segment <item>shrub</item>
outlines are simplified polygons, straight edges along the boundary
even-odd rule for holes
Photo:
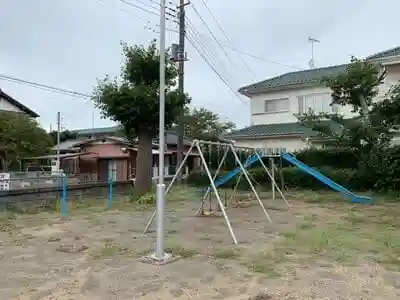
[[[321,167],[326,166],[337,169],[357,169],[359,161],[358,161],[357,157],[353,151],[348,149],[335,148],[327,149],[323,149],[309,148],[295,153],[296,158],[300,160],[304,163],[310,166],[315,167]]]
[[[315,189],[314,190],[329,188],[309,174],[302,171],[295,167],[286,167],[281,170],[283,175],[285,186],[292,188]],[[361,190],[367,188],[360,179],[357,170],[349,169],[335,169],[328,167],[324,167],[317,170],[337,183],[349,189]],[[260,184],[263,188],[270,189],[271,185],[271,181],[268,175],[263,168],[254,168],[249,170],[251,177]],[[188,183],[200,187],[208,186],[210,182],[205,172],[192,172],[188,178]],[[233,188],[237,181],[237,177],[235,177],[221,187],[225,188]],[[238,189],[249,189],[248,181],[243,177]],[[279,185],[280,182],[280,174],[276,173],[275,179]]]

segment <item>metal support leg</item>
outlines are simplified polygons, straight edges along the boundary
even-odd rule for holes
[[[211,184],[211,186],[216,196],[218,203],[221,207],[222,212],[227,225],[232,238],[234,243],[238,244],[236,237],[234,233],[230,222],[227,214],[223,205],[219,194],[217,189],[215,185],[209,169],[208,167],[200,146],[198,143],[197,146],[199,150],[199,154],[202,161],[204,165],[205,169],[206,172]]]
[[[262,159],[258,153],[256,152],[257,157],[258,157],[260,162],[264,169],[267,173],[274,185],[276,189],[279,193],[282,198],[283,198],[285,202],[288,207],[289,209],[290,207],[290,205],[286,199],[282,191],[279,187],[278,185],[271,174],[268,170],[268,169],[262,160]]]
[[[265,215],[269,221],[271,224],[272,222],[272,221],[263,203],[259,197],[257,192],[254,187],[253,183],[252,183],[247,171],[243,166],[243,165],[237,155],[234,151],[233,145],[231,145],[231,148],[237,163],[238,163],[240,167],[242,170],[243,174],[247,180],[250,186],[260,205]]]
[[[208,187],[204,195],[201,200],[201,205],[199,209],[196,214],[198,216],[204,216],[204,202],[207,198],[208,195],[211,191],[211,187]],[[222,167],[225,160],[229,151],[229,150],[228,146],[223,156],[212,179],[213,181],[214,182],[217,177],[219,172]]]
[[[165,197],[166,197],[172,187],[174,183],[178,177],[178,175],[182,170],[188,158],[194,147],[195,143],[193,142],[187,153],[178,169],[177,170],[174,176],[165,192]],[[145,234],[149,231],[148,230],[152,224],[156,215],[156,209],[151,216],[143,232],[143,234]]]

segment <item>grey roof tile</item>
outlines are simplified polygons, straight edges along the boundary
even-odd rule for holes
[[[17,107],[22,111],[29,115],[30,117],[35,118],[39,117],[39,115],[35,112],[26,106],[9,95],[0,89],[0,98],[4,98],[5,99],[12,104]]]
[[[390,57],[395,56],[400,56],[400,46],[383,51],[379,52],[375,54],[369,56],[365,59],[370,60],[381,59]]]
[[[345,64],[332,66],[319,68],[303,70],[287,73],[246,86],[240,88],[239,91],[242,95],[248,96],[255,94],[272,91],[276,91],[291,88],[291,87],[308,86],[320,85],[323,78],[337,75],[345,70],[347,64]],[[394,56],[400,56],[400,46],[399,46],[371,55],[366,58],[368,60],[377,60]]]
[[[293,123],[270,124],[256,125],[250,126],[236,131],[229,134],[224,137],[228,139],[243,138],[247,138],[283,136],[289,136],[287,135],[306,137],[315,137],[319,135],[319,133],[309,128],[295,122]],[[339,127],[340,125],[336,123],[334,125],[332,122],[332,127]]]
[[[91,128],[85,129],[81,129],[73,130],[72,132],[76,133],[81,136],[84,135],[84,136],[91,135],[94,133],[95,136],[108,136],[112,134],[115,134],[119,132],[122,134],[121,127],[119,126],[110,126],[112,127]],[[167,131],[166,134],[166,140],[167,144],[177,144],[177,134],[171,131]],[[193,142],[190,139],[184,138],[184,145],[189,145]]]
[[[321,84],[322,78],[334,76],[344,71],[347,65],[347,64],[340,65],[320,68],[319,68],[287,73],[279,76],[275,77],[262,81],[240,88],[239,91],[242,94],[248,96],[254,94],[271,91],[286,89],[290,87],[304,86],[305,85],[310,86],[317,85]]]

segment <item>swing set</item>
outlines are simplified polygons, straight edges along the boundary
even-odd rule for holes
[[[275,191],[277,191],[285,202],[288,208],[291,208],[281,189],[276,182],[274,176],[276,168],[273,163],[273,159],[270,159],[271,165],[271,170],[266,166],[262,159],[262,155],[256,149],[245,147],[237,147],[232,144],[198,140],[194,140],[171,182],[166,190],[167,195],[185,165],[188,158],[194,149],[196,149],[200,158],[202,168],[209,180],[210,185],[203,191],[203,195],[200,200],[200,206],[195,216],[205,216],[212,215],[213,209],[213,203],[215,202],[215,210],[222,213],[231,236],[233,240],[234,244],[239,244],[237,240],[227,213],[228,208],[238,191],[241,180],[246,180],[252,192],[252,196],[256,199],[266,217],[267,221],[271,223],[272,220],[259,196],[255,186],[261,186],[254,179],[247,169],[258,161],[271,180],[273,198],[275,201]],[[236,178],[236,184],[234,187],[233,192],[229,199],[225,198],[223,203],[218,188],[223,186],[227,183]],[[213,176],[211,172],[206,160],[203,150],[208,150],[209,158],[209,164],[211,164],[213,147],[217,148],[217,160],[220,162]],[[229,154],[231,154],[237,166],[236,168],[218,177],[220,171],[226,167],[226,160]],[[154,211],[147,224],[143,233],[147,233],[155,218],[156,211]],[[208,198],[209,204],[209,210],[205,213],[205,203]],[[213,202],[212,194],[215,195],[216,201]],[[219,160],[221,151],[223,154],[221,160]],[[245,160],[240,159],[244,153]],[[236,204],[240,203],[236,200]]]

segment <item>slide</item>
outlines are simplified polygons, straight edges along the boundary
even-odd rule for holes
[[[235,168],[235,169],[220,177],[215,180],[214,183],[216,187],[217,188],[225,183],[229,181],[233,178],[238,174],[242,172],[242,170],[239,165],[238,167]],[[259,160],[256,154],[252,154],[243,164],[243,167],[246,168],[250,166],[254,163]],[[209,189],[212,187],[210,186],[208,189]]]
[[[294,156],[288,153],[282,153],[281,155],[283,159],[284,159],[300,169],[314,177],[332,189],[343,194],[349,198],[350,198],[352,202],[359,203],[372,203],[373,201],[371,198],[363,196],[356,195],[342,186],[333,181],[322,174],[316,170],[308,166],[294,157]]]

